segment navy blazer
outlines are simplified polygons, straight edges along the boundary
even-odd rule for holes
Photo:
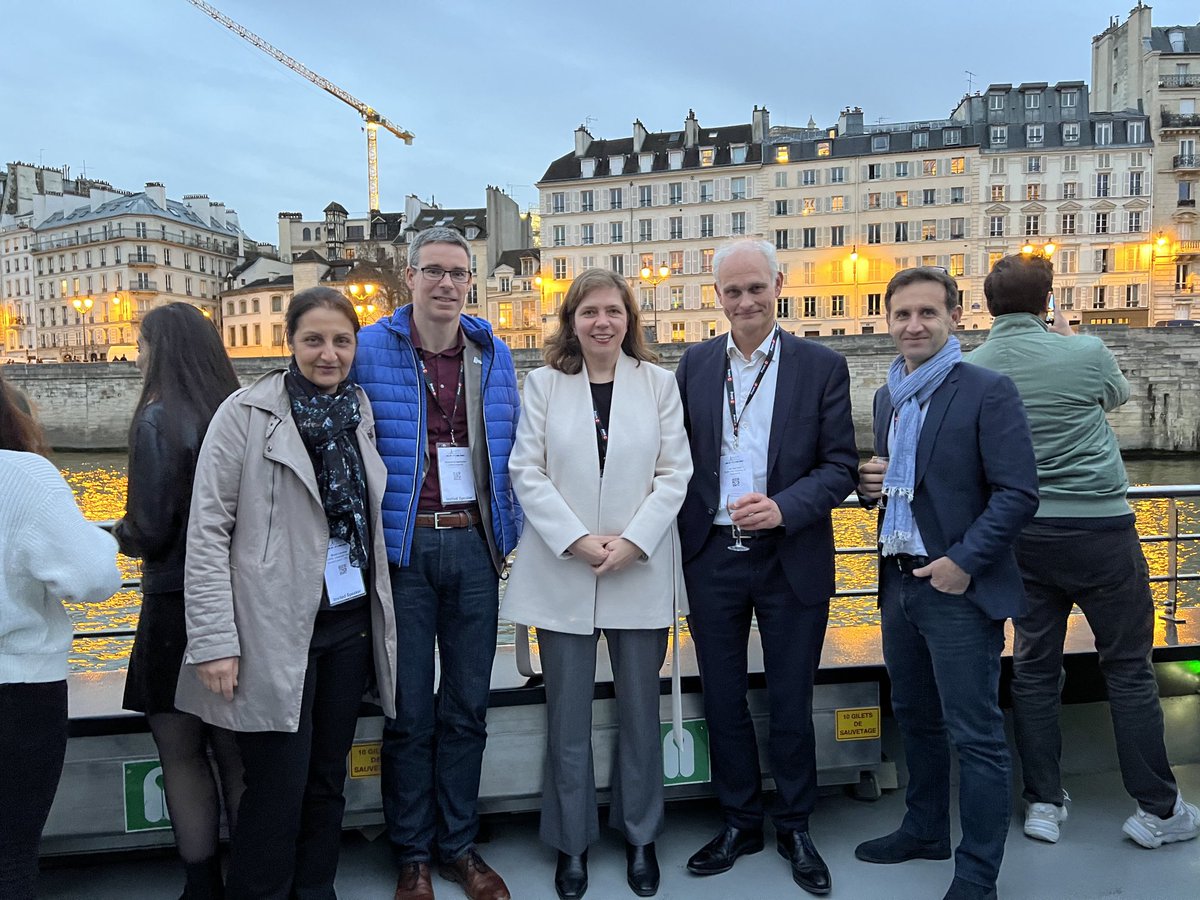
[[[832,350],[782,331],[767,466],[767,494],[780,507],[785,535],[780,545],[783,566],[789,585],[803,604],[827,603],[834,592],[834,544],[830,512],[852,492],[857,480],[857,454],[851,410],[848,367],[845,358]],[[685,427],[689,435],[694,472],[678,519],[684,564],[698,553],[709,536],[720,500],[719,471],[723,417],[728,415],[725,381],[727,336],[721,335],[689,348],[680,360],[676,373],[684,408]]]
[[[1038,481],[1032,442],[1023,404],[1013,382],[1005,375],[966,363],[959,363],[931,396],[918,442],[913,512],[929,557],[948,556],[972,577],[966,594],[993,620],[1019,616],[1025,612],[1025,595],[1012,544],[1038,508]],[[876,454],[888,456],[888,430],[894,412],[886,384],[875,393],[873,422]],[[881,566],[881,578],[894,569]]]

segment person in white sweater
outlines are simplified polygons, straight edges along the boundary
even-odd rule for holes
[[[0,811],[0,898],[19,900],[33,897],[38,867],[38,844],[61,774],[67,738],[67,670],[73,627],[61,601],[94,602],[105,600],[120,588],[121,577],[116,565],[116,540],[83,518],[71,490],[52,463],[33,450],[45,447],[37,425],[14,403],[11,391],[0,381],[0,542]]]

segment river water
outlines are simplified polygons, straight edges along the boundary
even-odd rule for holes
[[[107,631],[131,631],[136,627],[140,601],[138,590],[126,590],[99,604],[69,604],[78,634],[70,661],[74,671],[124,668],[133,638],[98,634]],[[123,453],[59,453],[53,458],[74,490],[85,515],[94,522],[119,518],[124,512],[127,456]],[[1200,457],[1177,455],[1132,458],[1126,462],[1132,484],[1154,485],[1200,483]],[[859,509],[839,509],[834,512],[835,538],[838,548],[869,547],[874,540],[875,514]],[[877,580],[874,553],[838,555],[837,582],[839,591],[873,589]],[[831,608],[830,627],[878,623],[874,596],[836,598]],[[1140,501],[1134,505],[1142,535],[1167,533],[1167,501]],[[1200,499],[1181,502],[1180,532],[1200,533]],[[1167,573],[1167,545],[1151,543],[1144,545],[1152,576]],[[1200,569],[1200,548],[1194,543],[1181,547],[1178,564],[1180,573]],[[1200,607],[1200,583],[1190,581],[1180,588],[1180,606]],[[132,578],[138,574],[138,562],[122,556],[118,559],[124,573]],[[498,642],[511,644],[515,632],[509,623],[501,623]],[[1166,599],[1166,585],[1154,585],[1156,599],[1160,604]]]

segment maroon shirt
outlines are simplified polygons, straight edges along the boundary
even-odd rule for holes
[[[421,373],[422,389],[426,403],[428,469],[423,480],[418,501],[418,511],[429,512],[475,508],[475,503],[441,504],[437,447],[441,443],[468,446],[468,424],[465,392],[456,398],[458,391],[459,373],[464,360],[464,339],[460,328],[456,345],[444,351],[432,354],[421,347],[421,339],[414,323],[411,330],[411,337],[420,359],[424,362],[426,373]],[[436,400],[429,390],[429,381],[434,385]]]

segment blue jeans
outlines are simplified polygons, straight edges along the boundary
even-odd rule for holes
[[[928,579],[902,574],[893,563],[880,559],[880,597],[884,656],[890,680],[893,712],[901,730],[909,775],[902,832],[924,841],[948,841],[950,836],[949,804],[950,740],[958,753],[960,774],[959,803],[962,839],[955,853],[956,876],[985,887],[994,887],[1001,864],[1010,815],[1010,759],[998,697],[1000,658],[1004,643],[1003,620],[991,620],[969,597],[942,593],[934,589]]]
[[[498,620],[498,579],[485,538],[477,527],[438,530],[415,528],[409,566],[390,568],[397,627],[397,719],[385,719],[382,747],[382,795],[386,824],[397,864],[433,860],[435,847],[438,860],[450,863],[472,848],[478,829],[477,803],[482,760],[486,739],[486,718]],[[440,661],[440,686],[434,694],[434,649],[436,639]]]

